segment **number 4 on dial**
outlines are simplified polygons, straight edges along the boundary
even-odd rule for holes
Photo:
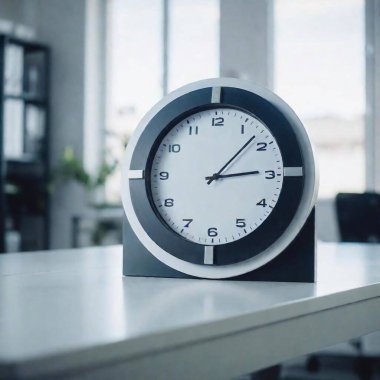
[[[259,201],[256,205],[264,207],[268,206],[267,205],[265,198],[263,198],[263,199]]]

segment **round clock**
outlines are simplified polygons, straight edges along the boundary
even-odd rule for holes
[[[289,106],[272,92],[236,79],[219,78],[196,82],[180,88],[167,96],[150,110],[139,124],[127,147],[123,162],[123,179],[122,200],[127,219],[134,233],[147,250],[159,260],[179,272],[202,278],[225,278],[237,276],[255,270],[277,257],[295,238],[305,223],[314,205],[317,191],[317,174],[312,147],[303,125]]]

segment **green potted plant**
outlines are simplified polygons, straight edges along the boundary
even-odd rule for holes
[[[85,169],[81,161],[77,157],[74,152],[74,150],[71,146],[67,146],[65,149],[57,167],[53,170],[53,179],[52,184],[53,188],[58,181],[68,182],[73,181],[81,185],[89,194],[90,202],[92,206],[99,206],[101,202],[97,196],[97,191],[105,186],[107,178],[115,172],[119,161],[113,157],[109,153],[107,159],[104,159],[96,173],[92,175]]]

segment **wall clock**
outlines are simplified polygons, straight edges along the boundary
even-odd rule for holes
[[[178,277],[197,277],[213,279],[229,278],[255,280],[314,281],[314,207],[317,190],[317,173],[312,147],[306,131],[301,122],[288,105],[272,92],[237,79],[219,78],[200,81],[184,86],[165,97],[149,111],[139,124],[127,147],[123,161],[122,199],[125,212],[124,235],[124,257],[123,274],[128,275]]]

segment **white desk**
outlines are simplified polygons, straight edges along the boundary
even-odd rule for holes
[[[63,375],[67,378],[111,379],[116,378],[141,379],[227,379],[262,368],[317,349],[380,329],[380,246],[318,244],[318,283],[312,284],[273,283],[141,278],[125,278],[121,277],[122,255],[121,247],[101,248],[18,254],[0,255],[0,378],[22,378]]]

